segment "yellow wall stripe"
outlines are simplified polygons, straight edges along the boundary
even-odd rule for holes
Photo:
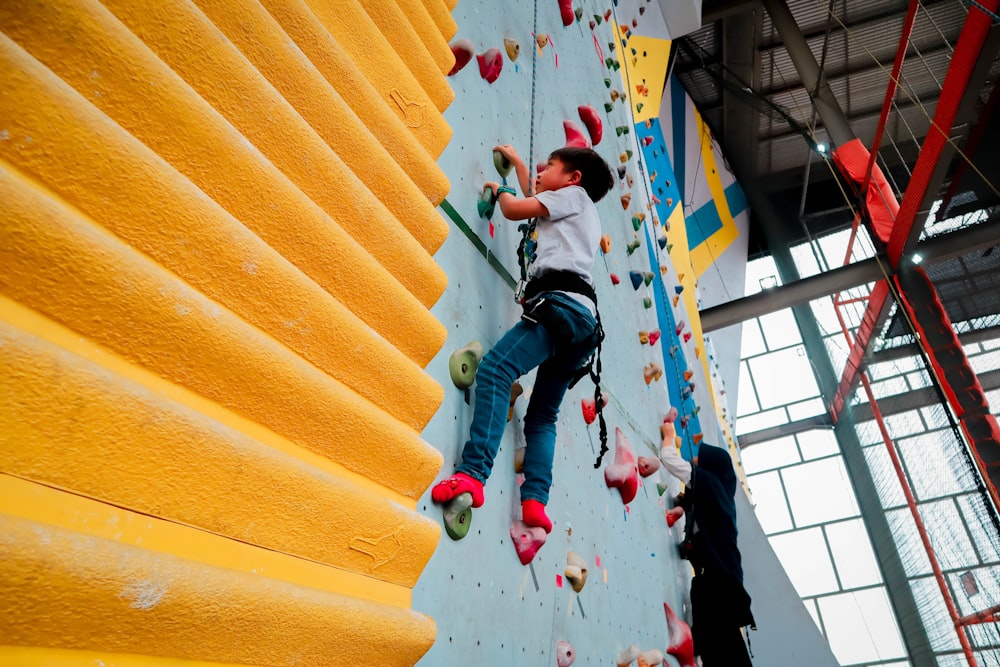
[[[397,0],[398,5],[405,15],[412,30],[419,36],[428,52],[437,64],[441,73],[447,74],[454,65],[455,61],[454,55],[447,44],[441,38],[441,34],[422,0]]]

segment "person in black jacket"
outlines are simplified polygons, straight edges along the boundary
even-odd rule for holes
[[[741,629],[747,626],[756,627],[751,610],[751,599],[744,587],[741,557],[737,544],[737,533],[735,499],[737,479],[729,453],[721,448],[703,444],[699,448],[693,467],[681,458],[670,437],[670,443],[665,439],[659,456],[667,469],[688,486],[677,500],[687,516],[684,541],[681,546],[681,556],[691,561],[695,574],[691,587],[692,627],[695,653],[701,656],[703,667],[748,667],[752,664]]]

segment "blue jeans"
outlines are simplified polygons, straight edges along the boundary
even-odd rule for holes
[[[538,371],[526,414],[524,429],[526,444],[524,467],[525,480],[520,489],[521,500],[535,500],[547,505],[551,485],[558,413],[573,372],[585,363],[597,345],[596,320],[589,310],[573,298],[560,293],[549,292],[541,295],[564,314],[568,329],[563,335],[569,340],[556,340],[543,325],[522,319],[504,335],[501,339],[483,358],[477,372],[474,412],[469,439],[463,448],[462,463],[455,469],[484,482],[489,477],[501,441],[509,407],[510,389],[516,379],[538,366]]]

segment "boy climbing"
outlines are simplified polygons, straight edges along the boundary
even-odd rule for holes
[[[531,220],[522,248],[527,284],[522,295],[517,295],[524,308],[521,318],[482,359],[476,377],[476,396],[470,434],[455,472],[432,488],[432,500],[443,504],[464,493],[472,494],[472,508],[484,505],[484,484],[490,474],[507,419],[511,386],[517,378],[537,367],[538,371],[524,421],[525,440],[524,481],[520,489],[523,523],[551,533],[552,523],[546,512],[552,477],[558,411],[564,396],[578,370],[589,360],[603,335],[598,322],[596,298],[591,273],[601,234],[600,220],[595,205],[613,186],[613,175],[607,163],[591,148],[564,147],[553,152],[531,188],[529,169],[511,145],[495,147],[514,166],[522,192],[534,194],[519,199],[511,188],[492,182],[485,184],[495,195],[502,213],[509,221]]]

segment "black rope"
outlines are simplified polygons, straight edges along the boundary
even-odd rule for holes
[[[590,376],[594,383],[594,397],[599,425],[599,434],[601,446],[600,451],[593,468],[599,468],[603,458],[609,449],[607,443],[608,438],[606,421],[603,415],[603,402],[600,382],[602,368],[600,355],[604,333],[600,318],[599,310],[596,315],[598,341],[590,372]]]

